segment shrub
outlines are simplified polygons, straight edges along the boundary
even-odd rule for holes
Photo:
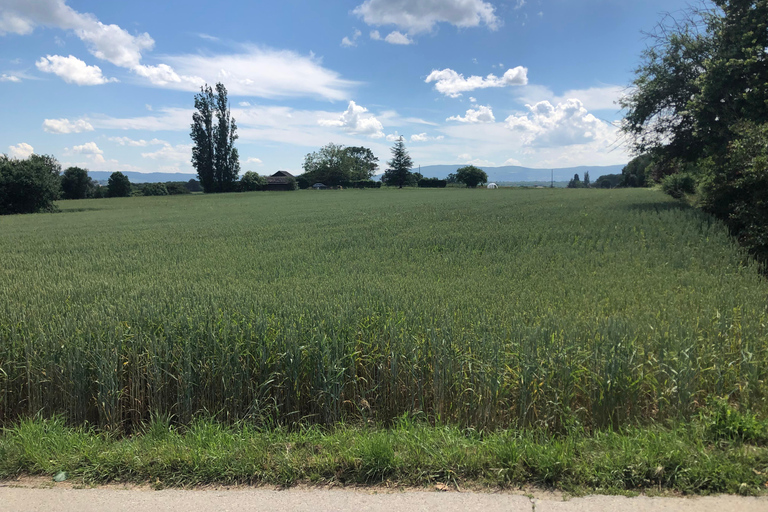
[[[165,184],[161,183],[149,183],[142,186],[142,195],[147,196],[160,196],[169,195],[168,191]]]
[[[677,199],[681,198],[686,194],[693,194],[696,189],[696,179],[691,174],[685,173],[677,173],[664,177],[661,182],[662,188],[664,192]]]
[[[0,158],[0,215],[5,214],[31,213],[54,210],[53,200],[58,199],[60,191],[60,165],[53,157],[45,155],[32,155],[26,160],[11,159],[3,154]]]
[[[202,192],[203,190],[201,185],[199,181],[194,179],[190,179],[185,185],[186,188],[191,192]]]
[[[240,179],[239,186],[241,191],[255,191],[264,190],[267,185],[267,181],[266,177],[262,176],[255,172],[251,171],[247,171]]]
[[[191,193],[186,186],[186,183],[182,182],[166,182],[165,185],[169,196],[170,195],[176,195],[189,194]]]
[[[63,199],[85,199],[92,195],[92,189],[94,186],[91,179],[88,175],[88,170],[77,167],[68,167],[63,173],[61,177],[61,190]]]

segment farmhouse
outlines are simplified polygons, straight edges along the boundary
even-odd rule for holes
[[[266,177],[267,183],[266,190],[271,191],[285,191],[294,190],[295,177],[287,171],[279,170],[273,175]]]

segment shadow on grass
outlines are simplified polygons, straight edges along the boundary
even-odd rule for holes
[[[52,213],[74,213],[92,211],[99,211],[104,209],[102,208],[87,207],[83,208],[72,208],[62,209],[60,208],[56,211]]]

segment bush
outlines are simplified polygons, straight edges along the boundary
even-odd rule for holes
[[[85,199],[92,195],[92,189],[94,186],[91,179],[88,175],[88,170],[77,167],[68,167],[61,176],[61,190],[63,199]]]
[[[142,186],[141,190],[143,196],[162,196],[169,195],[168,191],[165,184],[161,183],[149,183]]]
[[[340,183],[340,186],[344,188],[353,188],[357,189],[374,188],[381,188],[381,182],[372,180],[358,180],[356,181],[344,181]]]
[[[111,197],[127,197],[131,195],[132,189],[129,179],[122,172],[113,172],[110,176],[107,187],[108,189],[108,195]]]
[[[55,210],[53,203],[59,197],[60,189],[60,166],[54,158],[46,155],[32,155],[26,160],[11,159],[3,154],[0,158],[0,215],[9,214],[31,213]]]
[[[425,188],[445,188],[447,185],[447,180],[441,180],[437,178],[423,178],[418,181],[418,187]]]
[[[683,197],[686,194],[693,194],[696,189],[696,179],[691,174],[685,173],[676,173],[663,178],[661,182],[662,190],[671,196],[678,199]]]
[[[191,192],[202,192],[203,190],[201,185],[199,181],[194,179],[190,179],[185,185],[186,188]]]
[[[241,178],[239,183],[239,187],[241,191],[255,191],[264,190],[267,185],[267,181],[266,177],[262,176],[255,172],[251,171],[247,171]]]
[[[176,195],[189,194],[191,193],[186,186],[186,183],[182,182],[167,182],[165,184],[168,195]]]

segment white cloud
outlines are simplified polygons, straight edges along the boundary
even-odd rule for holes
[[[66,5],[65,0],[5,0],[0,8],[0,33],[8,32],[25,35],[31,33],[36,26],[56,27],[65,30],[71,30],[87,45],[90,53],[100,59],[105,60],[117,66],[131,68],[140,64],[143,51],[151,50],[155,42],[147,33],[132,35],[117,25],[101,23],[94,15],[81,13]]]
[[[445,139],[443,135],[437,136],[428,136],[427,133],[421,133],[419,134],[415,134],[411,135],[410,140],[412,142],[425,142],[439,140]]]
[[[182,85],[183,89],[191,87],[197,89],[205,83],[205,80],[197,76],[178,75],[173,68],[166,64],[160,64],[156,66],[144,65],[135,65],[132,69],[136,74],[148,79],[152,84],[160,86],[172,85]]]
[[[248,107],[252,106],[250,102],[246,101],[242,101],[237,104],[241,107]]]
[[[20,77],[13,75],[4,74],[0,75],[0,82],[15,82],[17,83],[22,81]]]
[[[480,105],[475,109],[468,109],[464,117],[458,116],[453,116],[446,119],[448,121],[457,121],[465,123],[492,123],[496,121],[490,106],[484,106]]]
[[[103,156],[103,151],[99,148],[95,142],[88,142],[84,144],[75,146],[71,148],[65,148],[64,154],[69,156],[74,155],[83,155],[92,162],[99,164],[105,163],[105,160]]]
[[[99,85],[111,82],[117,82],[117,79],[103,77],[101,69],[97,66],[89,66],[83,61],[71,55],[66,57],[55,55],[47,55],[36,62],[36,66],[41,72],[52,73],[58,76],[68,83],[73,83],[79,85]]]
[[[426,79],[425,83],[435,82],[435,89],[439,92],[447,96],[454,98],[461,96],[461,92],[466,92],[484,88],[492,88],[510,86],[524,85],[528,83],[527,72],[527,68],[520,66],[507,70],[501,78],[491,74],[484,78],[480,76],[471,76],[467,78],[453,70],[448,68],[441,70],[433,70]]]
[[[608,141],[615,133],[615,129],[606,123],[598,119],[588,112],[580,101],[576,99],[571,99],[553,106],[549,101],[542,101],[533,105],[526,105],[529,113],[521,115],[510,115],[505,121],[508,129],[521,133],[525,145],[537,147],[555,147],[589,143],[595,141]]]
[[[341,46],[346,47],[357,47],[357,39],[363,34],[359,29],[355,29],[355,30],[351,38],[345,36],[342,40]]]
[[[398,45],[409,45],[415,42],[406,35],[398,31],[394,31],[389,33],[384,40],[388,43]]]
[[[155,138],[148,141],[143,139],[137,140],[132,139],[128,137],[111,137],[107,140],[117,143],[122,146],[139,147],[145,147],[151,145],[167,145],[169,144],[165,141]]]
[[[43,130],[49,133],[62,134],[79,133],[87,131],[93,131],[94,129],[92,125],[87,121],[83,119],[79,119],[73,122],[65,118],[60,119],[45,119],[43,123]]]
[[[251,158],[247,158],[245,161],[246,164],[254,164],[258,166],[260,166],[264,163],[263,162],[261,159],[253,157],[249,157]]]
[[[377,41],[382,39],[380,34],[378,30],[374,30],[370,32],[370,38],[373,40],[377,40]]]
[[[470,104],[471,103],[475,103],[477,102],[476,98],[472,97],[469,97]]]
[[[549,87],[538,85],[527,85],[517,90],[517,96],[523,104],[534,104],[540,101],[546,100],[553,104],[562,103],[570,99],[577,99],[582,102],[583,106],[589,111],[600,110],[611,110],[616,111],[620,108],[617,103],[620,98],[625,94],[626,90],[625,86],[609,85],[604,85],[582,89],[573,89],[565,91],[562,95],[555,95]]]
[[[270,49],[247,45],[241,53],[213,55],[192,54],[168,57],[166,59],[181,76],[181,81],[167,80],[164,85],[170,88],[197,92],[199,85],[183,77],[199,77],[207,83],[225,82],[230,95],[265,97],[270,98],[310,96],[333,100],[342,100],[348,98],[348,90],[357,83],[340,78],[339,74],[323,67],[314,55],[304,56],[291,51]]]
[[[390,142],[394,142],[400,139],[401,135],[396,131],[392,134],[387,134],[385,138],[386,141]]]
[[[20,143],[14,146],[9,146],[9,152],[11,157],[19,159],[25,159],[34,153],[34,148],[30,145],[26,143]]]
[[[526,0],[517,0],[516,4],[514,7],[515,10],[519,10],[520,9],[526,4]]]
[[[519,160],[513,158],[509,158],[501,165],[506,166],[520,166],[522,165]]]
[[[170,144],[166,143],[161,149],[153,152],[141,153],[141,157],[157,160],[165,160],[181,162],[191,162],[192,144],[182,144],[174,146]]]
[[[322,126],[335,127],[340,127],[349,133],[367,135],[373,138],[380,138],[384,136],[382,123],[371,114],[367,114],[368,110],[361,106],[357,105],[354,101],[350,101],[347,110],[337,119],[322,119],[317,122]]]
[[[497,29],[501,22],[495,14],[495,9],[493,5],[481,0],[367,0],[354,9],[353,13],[362,18],[366,24],[375,26],[394,25],[410,34],[416,34],[432,31],[438,23],[448,23],[462,28],[475,27],[484,24],[491,30]]]

